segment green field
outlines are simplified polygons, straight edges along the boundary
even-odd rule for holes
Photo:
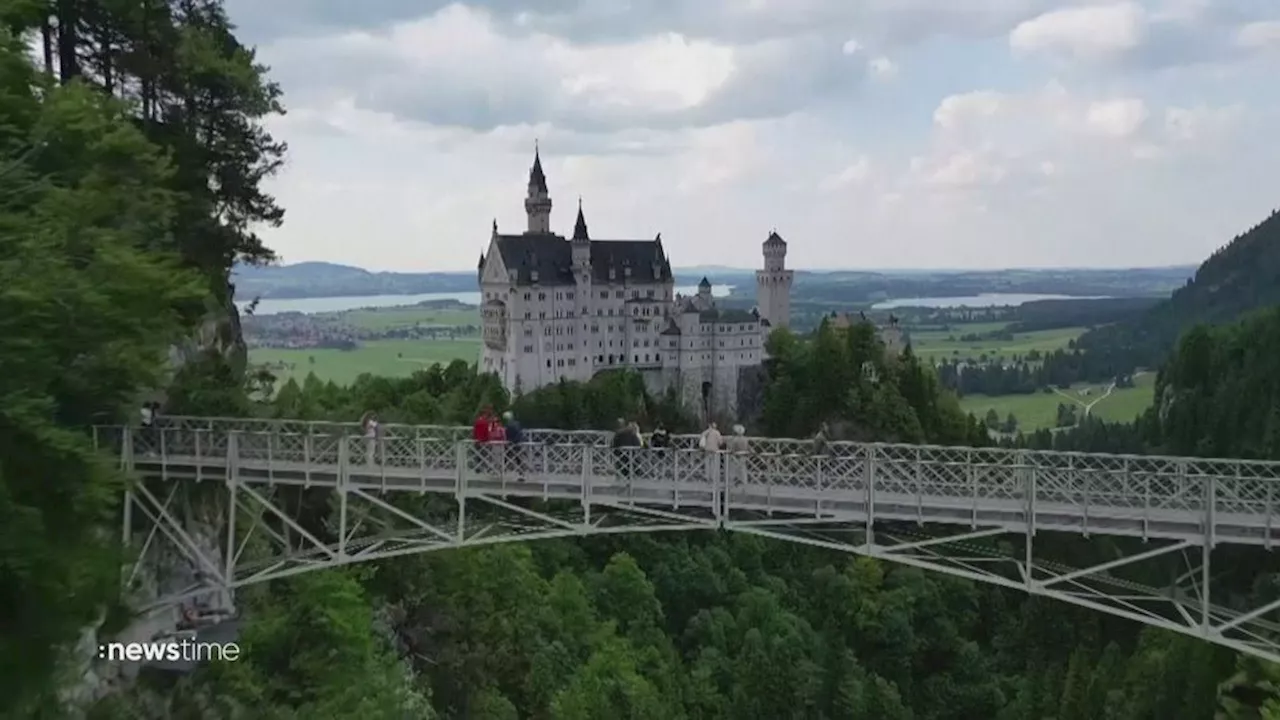
[[[990,409],[995,409],[1002,421],[1010,412],[1016,417],[1023,432],[1055,427],[1057,418],[1057,405],[1071,400],[1056,392],[998,396],[971,395],[961,399],[962,409],[982,419]],[[1153,399],[1155,377],[1153,373],[1143,373],[1135,376],[1133,388],[1117,388],[1104,398],[1099,399],[1105,392],[1106,385],[1079,384],[1064,392],[1077,401],[1077,413],[1084,411],[1080,405],[1096,401],[1089,415],[1108,421],[1131,421],[1149,407]],[[1088,395],[1081,394],[1087,387]]]
[[[479,357],[481,344],[478,338],[465,340],[387,340],[366,342],[357,350],[256,348],[250,351],[250,362],[257,364],[268,364],[281,382],[292,376],[300,382],[312,371],[322,380],[331,380],[340,384],[348,384],[362,373],[399,377],[408,376],[414,371],[438,363],[447,364],[459,358],[473,364]]]
[[[365,329],[377,331],[419,326],[438,326],[479,325],[480,319],[478,311],[474,310],[448,309],[436,309],[413,306],[398,306],[383,308],[371,308],[328,314],[319,317],[333,317],[345,325]]]
[[[1012,341],[996,340],[987,340],[975,342],[962,342],[958,338],[964,335],[992,332],[1002,329],[1008,323],[975,323],[956,325],[948,330],[908,330],[913,350],[918,357],[937,361],[944,358],[961,359],[976,359],[984,355],[989,359],[999,357],[1009,358],[1013,355],[1024,355],[1032,350],[1038,350],[1043,353],[1067,347],[1068,343],[1084,332],[1085,328],[1068,328],[1028,332],[1015,334]]]

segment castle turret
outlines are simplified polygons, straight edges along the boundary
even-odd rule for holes
[[[785,260],[788,245],[775,230],[771,232],[762,245],[763,257],[763,269],[756,272],[757,286],[757,309],[761,317],[768,321],[772,327],[788,327],[790,317],[790,293],[795,271],[785,269]]]
[[[590,275],[591,242],[582,206],[582,201],[579,197],[578,211],[571,243],[572,266],[579,283],[589,281]]]
[[[550,233],[550,217],[552,205],[537,146],[535,144],[535,159],[530,172],[527,196],[524,202],[528,219],[528,233]]]

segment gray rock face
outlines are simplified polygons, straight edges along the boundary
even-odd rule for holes
[[[185,341],[170,348],[170,362],[174,371],[197,357],[211,351],[222,357],[238,376],[243,376],[248,364],[248,349],[243,337],[240,314],[234,302],[235,285],[228,283],[226,292],[221,300],[211,297],[207,299],[205,312],[198,325]]]

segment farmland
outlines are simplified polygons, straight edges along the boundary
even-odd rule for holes
[[[363,373],[385,376],[403,377],[437,363],[447,364],[459,358],[473,364],[479,357],[481,343],[477,340],[384,340],[367,342],[350,351],[330,348],[254,348],[251,353],[251,361],[256,364],[265,364],[282,383],[291,376],[300,382],[311,371],[321,380],[331,380],[340,384],[348,384]]]
[[[957,324],[945,330],[908,330],[913,348],[918,357],[933,361],[949,358],[955,360],[1009,358],[1014,355],[1025,355],[1034,350],[1044,353],[1064,348],[1083,332],[1085,328],[1068,328],[1019,333],[1014,334],[1011,340],[994,339],[960,340],[966,336],[979,336],[994,333],[1004,329],[1007,323]]]
[[[1108,421],[1131,421],[1149,407],[1153,399],[1155,376],[1150,372],[1134,375],[1134,388],[1114,388],[1108,395],[1105,386],[1081,384],[1060,392],[1038,392],[1030,394],[995,396],[972,395],[961,398],[961,407],[981,419],[993,408],[1002,421],[1011,413],[1018,421],[1018,429],[1024,432],[1056,426],[1057,408],[1060,403],[1076,403],[1076,413],[1082,413],[1085,405],[1093,404],[1089,412],[1091,416]]]
[[[357,309],[339,312],[310,314],[291,313],[247,318],[245,325],[252,363],[266,366],[281,382],[291,377],[300,381],[313,371],[319,379],[347,385],[362,373],[387,376],[407,376],[416,370],[460,359],[472,364],[478,360],[480,352],[479,317],[474,307],[450,302],[438,302],[424,305]]]

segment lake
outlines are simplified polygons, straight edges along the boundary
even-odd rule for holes
[[[1090,299],[1107,299],[1108,296],[1075,296],[1044,294],[985,293],[975,296],[918,298],[907,298],[882,301],[873,305],[871,309],[882,310],[905,307],[948,308],[970,307],[979,308],[1006,306],[1018,306],[1028,302],[1043,300]]]
[[[291,312],[310,314],[338,312],[357,309],[390,307],[414,305],[427,301],[452,300],[471,305],[480,305],[481,292],[460,292],[456,293],[432,293],[408,295],[388,295],[283,299],[264,298],[258,304],[254,314],[260,316]],[[734,287],[730,285],[717,285],[712,287],[713,296],[726,297]],[[675,288],[677,294],[694,295],[698,291],[695,286]],[[243,310],[252,300],[236,300],[237,307]]]

